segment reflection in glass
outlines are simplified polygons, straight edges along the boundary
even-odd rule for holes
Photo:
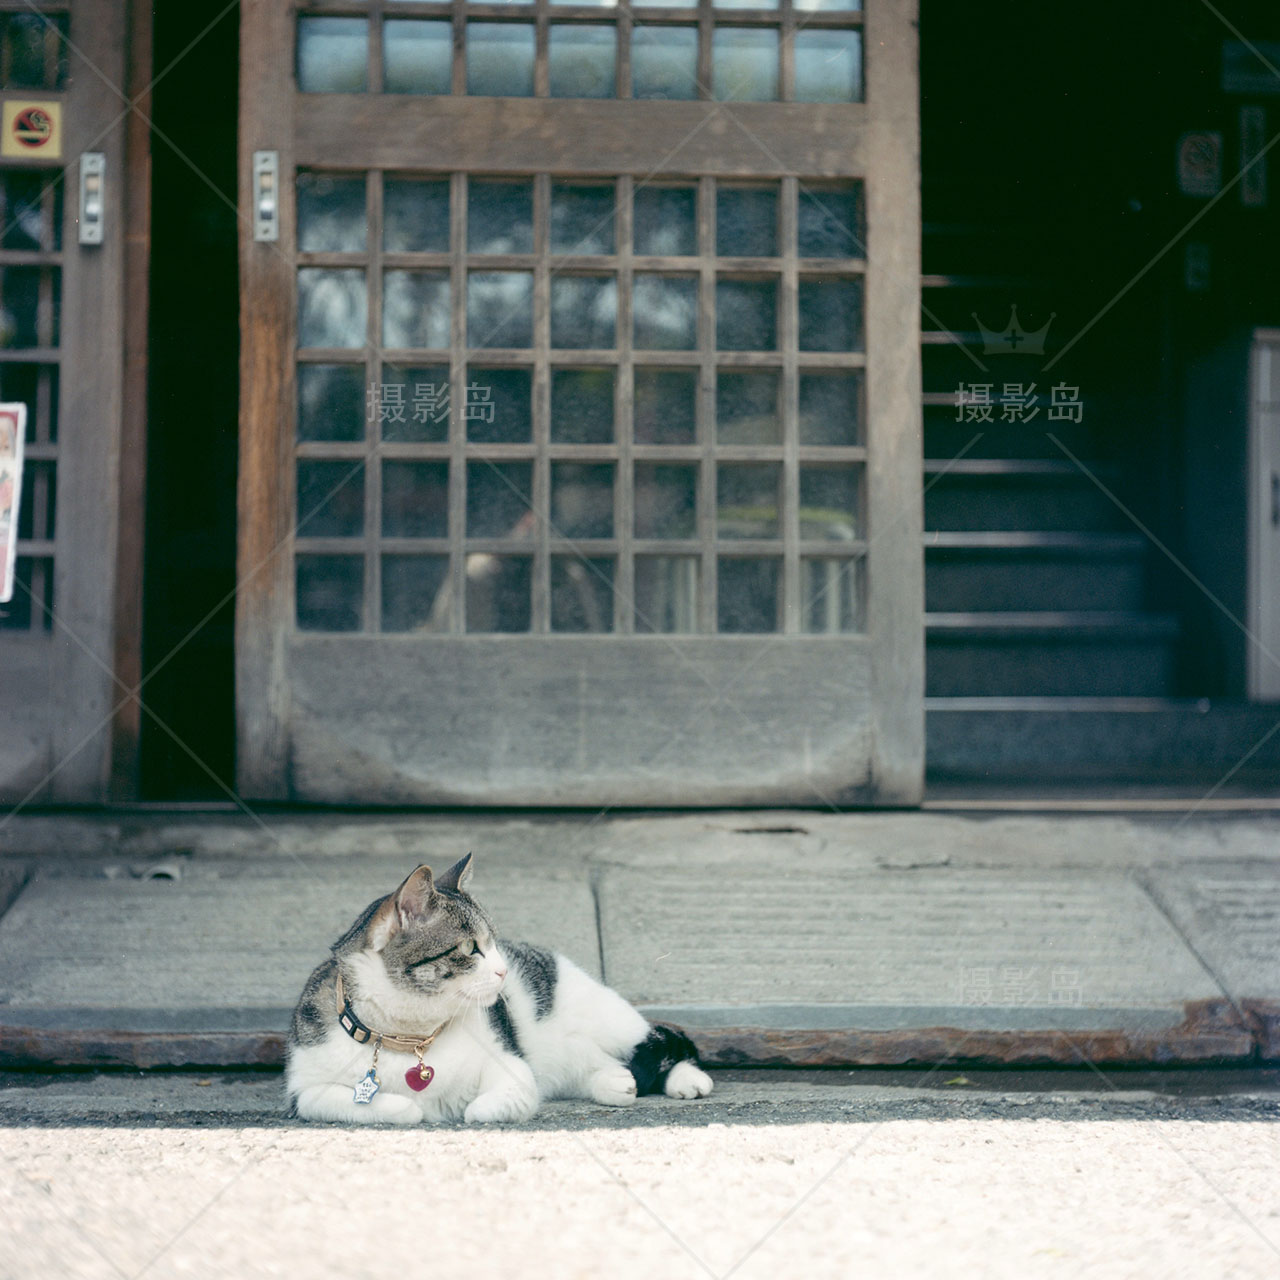
[[[864,567],[863,559],[841,559],[822,557],[804,557],[801,561],[802,614],[804,631],[811,634],[834,634],[864,631],[862,584]]]
[[[774,370],[743,371],[737,370],[719,370],[717,377],[716,406],[716,438],[718,443],[735,445],[778,444],[782,443],[782,427],[779,408],[780,373]]]
[[[472,366],[468,369],[463,414],[467,439],[476,443],[520,443],[532,440],[532,371],[526,368],[489,368]]]
[[[697,69],[698,35],[696,26],[657,26],[637,23],[632,30],[632,97],[638,100],[692,100],[698,97]]]
[[[65,88],[68,65],[68,16],[32,12],[12,14],[0,17],[0,66],[3,70],[3,87],[10,91],[17,89],[59,91]]]
[[[467,247],[469,252],[483,254],[507,254],[530,253],[533,248],[533,187],[530,181],[510,181],[471,179],[468,184],[467,215]]]
[[[717,26],[713,32],[712,55],[712,75],[713,95],[716,100],[771,101],[778,98],[778,33],[776,29]]]
[[[473,272],[468,276],[467,311],[467,341],[472,348],[526,348],[532,345],[532,313],[533,279],[531,272]]]
[[[467,463],[466,533],[471,538],[530,538],[534,527],[532,507],[532,464],[528,462],[493,462],[486,460],[477,460]]]
[[[750,539],[779,537],[780,532],[781,465],[777,464],[721,464],[717,468],[717,536],[723,539]]]
[[[613,183],[583,184],[579,183],[553,182],[551,188],[550,215],[550,251],[555,254],[587,255],[596,254],[612,254],[615,250],[615,188]]]
[[[800,472],[800,537],[807,540],[852,541],[858,537],[858,495],[860,471],[856,466],[833,467],[802,466]]]
[[[383,345],[389,348],[448,348],[450,333],[449,277],[447,271],[423,271],[389,270],[384,273],[383,324]]]
[[[634,347],[638,349],[667,350],[691,350],[697,347],[697,303],[698,281],[696,277],[676,277],[637,273],[634,278],[633,301]]]
[[[862,279],[857,278],[838,280],[802,279],[799,284],[799,350],[825,352],[862,350]]]
[[[319,441],[356,441],[364,438],[366,415],[365,365],[361,364],[336,365],[300,364],[297,371],[297,438],[300,442]]]
[[[296,626],[301,631],[352,632],[361,630],[364,568],[363,556],[300,554],[296,558]]]
[[[382,464],[382,536],[387,537],[424,538],[444,538],[448,536],[449,478],[449,465],[447,461],[421,461],[397,459],[385,459]]]
[[[614,526],[614,468],[612,464],[562,463],[551,463],[551,518],[554,535],[567,538],[612,538]]]
[[[614,439],[614,414],[615,376],[612,368],[594,369],[555,369],[551,373],[550,438],[556,443],[608,444]]]
[[[0,173],[0,216],[3,220],[0,236],[0,248],[26,250],[58,250],[61,246],[61,219],[63,183],[59,180],[52,180],[44,173],[10,170]],[[47,214],[44,194],[49,189],[52,195],[51,217]]]
[[[636,633],[692,633],[698,630],[699,584],[699,560],[693,556],[637,556],[634,562],[635,628]]]
[[[528,557],[473,554],[466,557],[466,628],[468,632],[520,633],[529,631],[531,619],[531,562]]]
[[[676,256],[691,256],[697,254],[696,189],[691,186],[679,187],[643,186],[635,190],[633,198],[633,242],[635,255]]]
[[[366,301],[365,272],[360,269],[301,268],[298,272],[298,342],[301,347],[355,348],[364,346],[366,341]]]
[[[795,9],[803,11],[820,11],[824,12],[843,11],[859,11],[862,7],[861,0],[793,0]]]
[[[366,185],[364,177],[342,177],[321,173],[299,173],[296,184],[298,247],[303,252],[360,252],[364,250],[366,238]]]
[[[721,557],[718,561],[718,631],[729,634],[752,634],[777,632],[780,628],[780,562],[775,558],[735,558]]]
[[[636,442],[644,444],[693,444],[696,437],[696,403],[699,373],[692,369],[669,370],[645,368],[635,368],[634,375],[633,435]]]
[[[801,186],[798,204],[798,254],[802,257],[823,257],[844,258],[865,256],[865,226],[861,183],[839,187]]]
[[[616,280],[612,277],[597,277],[557,275],[550,280],[551,346],[557,348],[598,349],[613,348],[616,336],[617,292]]]
[[[634,468],[635,532],[637,538],[669,539],[690,538],[696,536],[697,492],[698,469],[696,465],[673,465],[636,462]]]
[[[449,366],[443,365],[400,367],[384,364],[382,370],[382,384],[376,414],[381,420],[381,436],[385,442],[442,442],[448,439],[451,395]]]
[[[721,256],[773,257],[778,253],[778,190],[776,186],[768,188],[738,188],[720,185],[717,190],[716,208],[717,218],[717,253]]]
[[[384,91],[388,93],[443,95],[450,93],[452,73],[452,31],[451,22],[386,19],[383,26]]]
[[[367,91],[368,35],[368,21],[360,18],[299,17],[298,22],[297,55],[298,88],[302,92],[363,93]]]
[[[555,632],[580,633],[604,633],[613,631],[614,603],[614,562],[608,558],[583,559],[575,556],[553,556],[551,560],[551,629]]]
[[[616,26],[610,25],[552,23],[549,32],[549,91],[551,97],[578,98],[610,98],[616,96],[616,59],[617,41]]]
[[[407,632],[432,633],[448,631],[450,626],[451,604],[448,579],[449,561],[448,556],[391,554],[384,554],[381,559],[382,598],[381,607],[381,631],[386,632]]]
[[[854,102],[862,99],[861,66],[861,32],[854,30],[809,30],[797,31],[794,40],[795,74],[795,100],[803,102]]]
[[[716,284],[716,316],[717,348],[721,350],[771,350],[777,348],[777,280],[741,280],[720,278]]]
[[[861,371],[801,372],[799,379],[799,440],[802,445],[835,446],[853,446],[862,443],[862,376]]]
[[[468,22],[466,32],[467,94],[481,96],[532,96],[535,40],[533,24],[518,23]]]
[[[364,465],[362,461],[349,459],[337,460],[300,459],[297,463],[297,522],[295,532],[302,537],[359,537],[364,531]]]
[[[386,252],[445,252],[449,251],[450,203],[450,184],[448,179],[420,179],[408,177],[386,177],[384,181],[383,204],[383,247]]]
[[[12,348],[58,345],[60,316],[60,271],[56,268],[26,267],[0,267],[0,347]],[[41,280],[46,281],[52,294],[52,306],[43,309],[40,304]]]

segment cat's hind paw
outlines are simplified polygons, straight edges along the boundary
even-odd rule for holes
[[[595,1101],[607,1106],[628,1106],[635,1102],[637,1091],[635,1076],[624,1066],[618,1065],[599,1070],[589,1078],[588,1087],[591,1098]]]
[[[678,1063],[671,1068],[663,1087],[664,1093],[669,1097],[680,1099],[690,1099],[707,1096],[712,1092],[713,1084],[711,1077],[694,1063],[686,1060]]]

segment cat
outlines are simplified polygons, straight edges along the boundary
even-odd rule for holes
[[[616,992],[593,979],[564,956],[527,944],[497,940],[488,913],[465,891],[472,863],[469,853],[436,879],[425,864],[415,869],[395,892],[370,904],[309,977],[293,1016],[287,1048],[286,1088],[292,1113],[304,1120],[411,1125],[422,1121],[517,1122],[530,1118],[544,1099],[585,1099],[612,1106],[628,1106],[640,1095],[660,1092],[675,1098],[705,1097],[713,1088],[690,1038],[675,1028],[653,1025]]]

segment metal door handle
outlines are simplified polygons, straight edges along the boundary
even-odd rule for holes
[[[103,243],[104,232],[105,154],[100,152],[85,152],[80,157],[78,240],[81,245],[99,245]]]
[[[279,240],[279,159],[277,151],[256,151],[253,157],[253,199],[254,239],[260,242],[270,242]]]

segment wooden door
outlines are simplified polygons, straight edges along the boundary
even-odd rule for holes
[[[136,305],[126,324],[125,190],[130,145],[145,167],[146,139],[127,120],[129,7],[106,0],[70,0],[36,6],[21,0],[0,2],[0,124],[8,143],[0,150],[0,399],[27,404],[27,430],[14,596],[0,608],[0,789],[7,804],[44,800],[100,801],[111,791],[113,725],[121,792],[128,793],[130,753],[136,747],[137,707],[126,692],[137,680],[140,537],[120,538],[120,485],[140,480],[140,447],[123,458],[121,441],[126,422],[142,423],[145,372],[128,411],[123,402],[126,330],[140,363],[145,346],[145,305]],[[95,243],[80,243],[78,212],[81,155],[89,151],[105,158],[101,236]],[[127,524],[140,530],[139,499]],[[145,82],[145,40],[136,50]]]
[[[246,796],[343,803],[646,805],[909,803],[920,798],[923,748],[918,306],[917,66],[914,0],[774,0],[773,7],[649,6],[341,0],[297,8],[281,0],[245,0],[241,84],[243,204],[255,208],[254,153],[279,158],[279,239],[242,239],[242,445],[238,643],[239,779]]]

